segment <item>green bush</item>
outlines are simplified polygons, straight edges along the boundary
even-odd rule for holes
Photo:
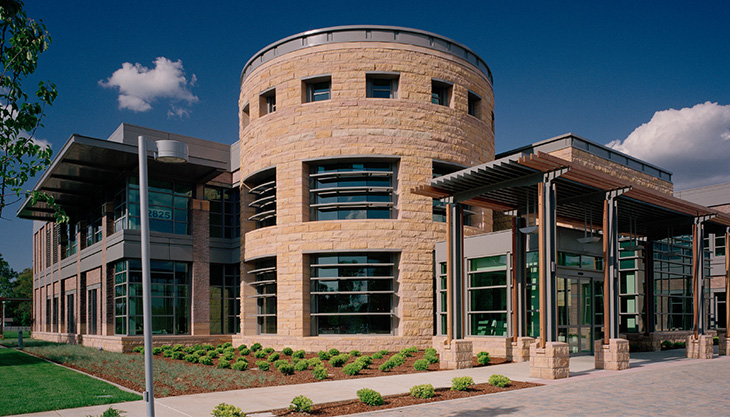
[[[247,362],[248,364],[248,359],[242,356],[240,356],[236,358],[236,361],[239,362]]]
[[[382,353],[378,352],[377,352],[372,355],[373,360],[374,359],[381,359],[385,356]]]
[[[413,368],[418,371],[424,371],[428,370],[429,365],[429,361],[425,359],[419,359],[414,362]]]
[[[260,350],[262,347],[263,346],[259,343],[255,343],[250,347],[251,351],[255,352]]]
[[[98,417],[122,417],[127,412],[120,410],[114,409],[111,405],[108,409],[104,410],[100,416]],[[95,417],[90,415],[89,415],[86,417]]]
[[[229,361],[225,359],[220,359],[218,363],[217,368],[222,369],[230,369],[231,365],[230,361]]]
[[[370,406],[378,406],[384,403],[383,399],[380,393],[368,388],[364,388],[357,391],[357,395],[360,400],[364,403]]]
[[[163,351],[171,349],[171,346],[167,344],[165,344],[159,347],[163,350]]]
[[[223,356],[223,358],[229,361],[233,361],[235,356],[233,352],[225,352]]]
[[[232,347],[227,347],[223,349],[223,354],[234,354],[236,351],[236,349]]]
[[[251,352],[251,350],[247,348],[244,348],[240,350],[240,355],[248,356]]]
[[[290,348],[288,347],[284,347],[286,348],[282,349],[282,353],[287,356],[292,356],[293,352],[294,351]]]
[[[353,350],[349,352],[349,355],[355,357],[359,357],[363,354],[358,350]]]
[[[197,350],[191,353],[192,354],[199,357],[204,356],[206,356],[208,352],[202,349],[198,350]]]
[[[384,349],[377,352],[384,356],[388,354],[389,353],[387,349]]]
[[[295,350],[297,351],[292,351],[294,352],[290,355],[294,358],[300,359],[304,359],[305,355],[305,351],[303,350]]]
[[[309,364],[308,361],[304,360],[300,360],[294,364],[294,370],[297,371],[304,371],[308,369],[309,368]]]
[[[247,349],[247,345],[243,344],[239,346],[238,349],[239,351],[243,351],[241,350]]]
[[[211,414],[214,417],[246,417],[245,413],[239,408],[229,404],[221,403],[214,408]]]
[[[214,352],[218,354],[218,355],[222,355],[224,353],[224,349],[219,347],[220,348],[216,348],[210,352]]]
[[[439,361],[439,359],[436,353],[432,353],[428,352],[424,354],[424,359],[428,361],[431,364],[438,363]]]
[[[292,399],[289,409],[295,412],[308,413],[312,412],[313,401],[303,395],[300,395]]]
[[[163,351],[163,356],[169,358],[171,358],[174,352],[170,349]]]
[[[492,385],[498,387],[505,387],[511,383],[511,380],[507,377],[503,375],[498,374],[495,374],[491,375],[488,381],[490,385]]]
[[[185,347],[181,344],[177,344],[172,347],[172,349],[173,351],[178,352],[183,350],[184,348]]]
[[[331,356],[336,356],[340,354],[340,351],[338,349],[334,348],[330,349],[328,350],[330,351],[328,351]]]
[[[435,348],[429,347],[431,348],[426,348],[424,352],[424,355],[437,355],[438,352],[437,351]]]
[[[186,356],[184,352],[180,351],[173,351],[172,355],[172,359],[179,360],[183,360],[185,356]]]
[[[288,364],[289,362],[288,360],[284,359],[280,359],[273,362],[273,364],[274,368],[278,368],[281,364]]]
[[[207,351],[214,350],[214,346],[210,344],[204,344],[203,346],[202,344],[202,349],[203,349]],[[196,347],[198,346],[200,345],[196,345]]]
[[[417,347],[408,347],[410,348],[405,348],[400,351],[399,353],[404,356],[407,357],[411,357],[418,351]]]
[[[232,347],[233,347],[231,342],[226,342],[222,344],[222,347],[225,349]]]
[[[435,390],[432,384],[423,384],[421,385],[417,385],[410,388],[410,393],[412,397],[419,398],[425,398],[423,399],[432,398],[435,394]]]
[[[477,354],[477,360],[480,365],[486,365],[488,364],[490,360],[490,356],[488,352],[482,351],[478,353]]]
[[[284,361],[286,362],[280,364],[277,368],[282,374],[287,375],[291,375],[293,374],[295,370],[294,365],[293,365],[287,361]]]
[[[349,358],[349,354],[341,354],[339,355],[333,356],[329,361],[330,366],[335,367],[341,367],[346,363]]]
[[[268,362],[274,362],[280,358],[280,354],[275,352],[269,355],[267,359]]]
[[[324,361],[328,361],[331,358],[332,354],[331,356],[328,352],[320,350],[318,353],[318,356],[320,360]]]
[[[319,365],[314,367],[313,372],[313,376],[318,380],[322,380],[326,379],[328,375],[327,371],[323,365]]]
[[[324,366],[321,359],[317,358],[311,358],[307,360],[306,361],[310,367],[323,366]]]
[[[258,369],[262,371],[267,371],[270,369],[270,365],[269,362],[263,361],[256,361],[255,363]]]
[[[272,349],[274,348],[268,347],[264,349],[263,350],[267,355],[272,353],[276,350]]]
[[[218,350],[212,350],[208,352],[207,355],[214,359],[217,358],[218,358],[219,354],[217,351]]]
[[[189,355],[185,355],[184,360],[190,363],[195,363],[197,362],[199,357],[197,355],[191,354],[187,354]]]
[[[246,370],[248,367],[248,362],[244,361],[237,361],[230,365],[233,370],[242,371]]]
[[[265,352],[262,350],[256,350],[254,354],[255,358],[261,359],[267,356],[266,352]]]
[[[372,364],[372,358],[368,355],[359,356],[357,360],[362,362],[368,365]]]
[[[133,350],[133,352],[138,353],[143,353],[144,351],[144,347],[142,346],[136,346]]]
[[[378,369],[383,372],[387,372],[394,368],[395,366],[394,362],[393,362],[389,360],[379,366]]]
[[[213,359],[208,356],[202,356],[198,358],[198,363],[205,365],[212,365],[213,363]]]
[[[345,374],[350,376],[359,374],[359,373],[363,368],[362,363],[357,361],[354,362],[346,365],[342,368],[342,369]]]
[[[197,344],[196,343],[193,347],[194,352],[195,351],[200,350],[211,350],[209,349],[204,349],[203,345]],[[212,346],[211,347],[212,349]]]
[[[466,376],[462,377],[454,377],[452,380],[452,385],[451,390],[462,391],[466,391],[470,386],[474,384],[472,377]]]
[[[399,353],[397,354],[392,355],[389,361],[391,361],[396,365],[394,366],[399,366],[404,364],[406,360],[406,356],[402,354]]]
[[[185,347],[181,350],[187,354],[189,354],[193,353],[196,349],[192,346],[189,346]]]

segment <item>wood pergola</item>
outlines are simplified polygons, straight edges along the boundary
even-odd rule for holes
[[[539,247],[540,347],[556,339],[557,319],[555,294],[556,266],[556,224],[583,228],[587,212],[603,214],[603,223],[596,228],[603,234],[604,270],[604,314],[605,320],[604,343],[618,336],[618,256],[620,235],[638,236],[649,241],[689,234],[693,235],[693,266],[694,336],[705,333],[703,305],[703,269],[700,260],[704,258],[703,236],[706,231],[724,235],[730,243],[730,215],[637,184],[587,167],[540,152],[512,155],[433,179],[427,184],[412,189],[413,193],[438,199],[447,203],[448,247],[447,270],[447,340],[464,337],[463,279],[463,205],[485,208],[513,216],[513,300],[517,298],[516,281],[524,275],[524,238],[518,230],[526,226],[526,214],[536,213]],[[730,300],[730,256],[726,256],[725,278],[727,295]],[[517,303],[513,303],[513,337],[517,337]],[[529,202],[537,202],[537,210],[531,210]],[[730,309],[726,309],[728,323],[730,323]],[[647,286],[652,278],[647,277]]]

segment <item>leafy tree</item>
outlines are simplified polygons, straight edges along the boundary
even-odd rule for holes
[[[33,273],[31,268],[26,268],[17,275],[13,291],[14,291],[13,297],[18,298],[32,298],[33,294]],[[14,317],[20,326],[30,326],[32,323],[32,302],[28,301],[16,301],[11,303],[10,317]]]
[[[0,173],[0,217],[5,206],[9,204],[8,199],[15,195],[18,201],[26,195],[30,195],[32,204],[43,200],[56,211],[56,220],[63,223],[69,219],[55,202],[52,196],[34,191],[25,191],[23,187],[28,180],[50,165],[52,152],[49,146],[42,148],[33,139],[36,131],[42,124],[46,106],[51,106],[57,95],[55,84],[41,81],[32,99],[24,89],[23,82],[35,72],[40,54],[47,49],[51,41],[45,26],[42,22],[28,18],[23,8],[24,4],[21,0],[0,0]]]

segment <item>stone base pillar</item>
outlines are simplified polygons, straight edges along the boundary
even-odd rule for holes
[[[530,344],[530,377],[546,379],[559,379],[569,377],[569,344],[561,342],[547,342],[545,348],[539,348],[537,343]]]
[[[452,340],[450,345],[445,343],[440,360],[440,369],[459,369],[472,368],[473,346],[471,341],[463,340]]]
[[[730,356],[730,337],[728,337],[728,334],[719,334],[719,354],[722,356]]]
[[[594,341],[594,352],[595,368],[597,369],[616,370],[624,370],[629,368],[629,342],[625,339],[610,339],[608,345],[603,345],[603,340]]]
[[[511,358],[512,362],[522,362],[529,361],[530,357],[530,345],[535,342],[535,339],[530,337],[518,337],[516,342],[511,342]]]
[[[713,341],[713,337],[708,335],[700,335],[699,338],[695,338],[693,334],[687,337],[686,346],[686,350],[687,358],[702,359],[712,359],[714,355]]]

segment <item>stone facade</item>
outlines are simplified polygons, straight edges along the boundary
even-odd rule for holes
[[[712,359],[714,355],[713,338],[711,335],[701,335],[697,338],[693,335],[689,335],[686,340],[686,352],[687,358],[700,359]]]
[[[608,345],[604,345],[602,340],[598,340],[594,342],[594,354],[595,368],[597,369],[616,370],[624,370],[629,368],[629,342],[624,339],[610,339]]]
[[[730,336],[729,338],[727,334],[720,334],[719,337],[719,355],[722,356],[730,356]]]
[[[569,344],[561,342],[547,342],[545,348],[539,348],[537,342],[530,345],[530,377],[546,379],[560,379],[569,377]]]
[[[277,282],[277,335],[260,335],[253,316],[255,288],[243,285],[241,300],[244,314],[242,334],[235,337],[236,343],[266,342],[268,346],[293,346],[310,350],[335,347],[343,349],[373,345],[373,350],[430,345],[433,329],[433,250],[435,241],[445,239],[445,224],[432,221],[432,199],[412,194],[410,190],[432,178],[434,160],[460,166],[474,165],[494,159],[494,140],[491,117],[494,102],[491,84],[485,75],[469,63],[449,54],[422,47],[395,42],[340,42],[309,47],[282,54],[260,65],[243,79],[239,101],[241,126],[240,137],[243,182],[262,171],[274,168],[276,175],[276,225],[256,229],[252,221],[243,222],[242,259],[247,261],[276,256]],[[386,251],[398,253],[396,294],[394,303],[395,326],[391,336],[313,336],[314,330],[310,328],[309,254],[352,252]],[[359,161],[382,157],[396,164],[394,218],[314,221],[310,219],[309,166],[318,162],[347,159]],[[373,73],[397,74],[398,85],[396,98],[367,98],[366,77]],[[316,102],[306,102],[306,79],[325,75],[331,80],[330,99]],[[444,80],[452,84],[448,106],[431,104],[432,79]],[[488,231],[491,224],[491,212],[480,212],[468,233]],[[260,94],[275,88],[276,110],[266,114]],[[469,91],[482,97],[476,117],[467,113]],[[246,220],[253,212],[249,211],[241,217]],[[244,208],[252,200],[244,200]]]
[[[511,353],[511,360],[514,362],[524,362],[530,360],[530,347],[535,341],[535,339],[530,337],[518,337],[516,341],[511,343],[512,350]]]
[[[472,368],[473,364],[472,360],[474,351],[472,342],[467,340],[452,340],[450,344],[444,344],[443,348],[440,352],[440,369],[445,370]]]

